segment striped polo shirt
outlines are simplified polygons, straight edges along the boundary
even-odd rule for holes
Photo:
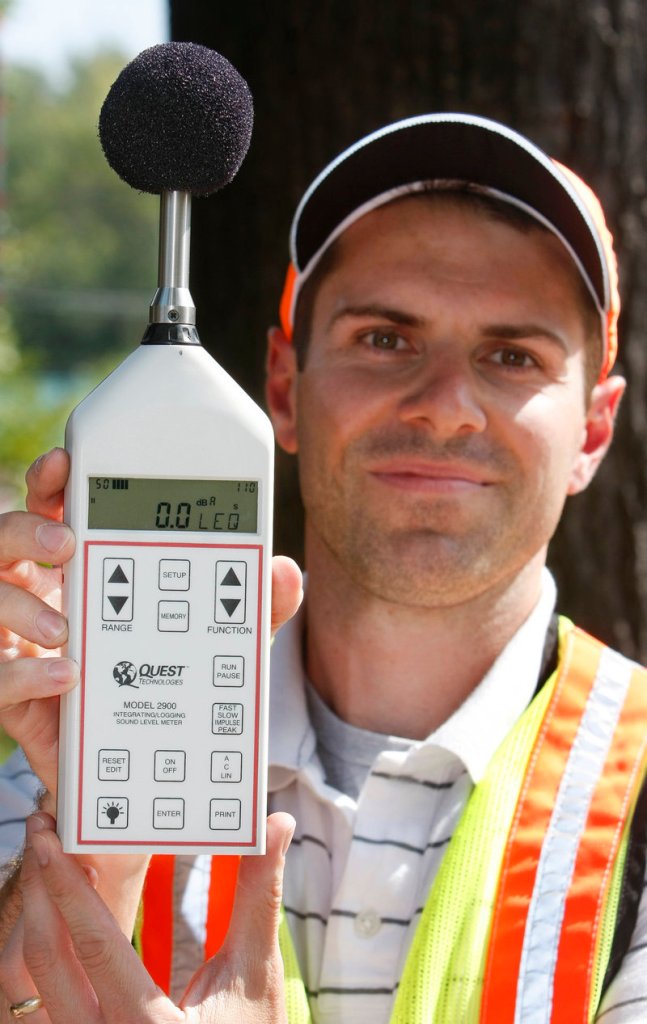
[[[286,863],[284,904],[316,1024],[387,1024],[403,966],[427,894],[473,785],[481,778],[494,751],[526,707],[536,689],[545,636],[554,606],[556,588],[545,572],[541,600],[470,697],[440,728],[420,743],[366,733],[338,720],[309,693],[301,658],[303,611],[282,629],[273,649],[270,731],[270,810],[288,810],[298,822]],[[177,931],[174,944],[172,977],[174,994],[179,997],[199,961],[204,935],[210,865],[209,856],[176,858],[175,893]],[[647,898],[643,898],[631,946],[619,972],[607,992],[597,1019],[609,1024],[623,1024],[647,1020]],[[22,841],[21,821],[32,799],[34,780],[16,754],[0,772],[0,852],[6,858]],[[393,687],[403,686],[394,676]]]

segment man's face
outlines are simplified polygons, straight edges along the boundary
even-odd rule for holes
[[[394,202],[360,219],[341,236],[335,267],[322,282],[314,305],[310,345],[304,370],[293,373],[283,422],[277,425],[277,437],[290,450],[298,450],[308,552],[377,596],[400,603],[425,607],[454,605],[506,583],[526,565],[540,566],[566,497],[587,485],[609,442],[616,400],[599,387],[590,406],[585,391],[585,325],[574,265],[557,239],[542,230],[526,232],[450,201],[417,197]]]

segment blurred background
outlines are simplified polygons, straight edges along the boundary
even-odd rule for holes
[[[168,13],[164,0],[115,0],[105,4],[71,0],[55,5],[38,0],[0,0],[0,343],[0,506],[7,508],[22,500],[24,470],[35,454],[61,441],[66,414],[89,386],[97,382],[140,337],[155,280],[158,203],[154,197],[138,195],[121,182],[106,164],[96,135],[97,114],[106,93],[124,63],[143,48],[168,37]]]
[[[96,133],[97,114],[110,85],[125,63],[142,49],[169,38],[169,13],[165,0],[113,0],[100,4],[86,0],[64,0],[59,5],[43,0],[0,0],[0,512],[23,505],[25,469],[37,454],[62,441],[68,411],[140,340],[156,278],[158,199],[137,194],[120,182],[105,162]],[[0,729],[0,761],[11,745]]]
[[[193,203],[192,289],[203,343],[253,395],[261,400],[265,328],[274,321],[286,265],[288,228],[295,205],[314,173],[357,137],[394,119],[431,110],[462,110],[494,117],[523,132],[590,181],[604,203],[619,252],[623,303],[620,370],[629,378],[629,396],[623,404],[615,448],[589,492],[572,500],[552,548],[551,563],[558,579],[560,609],[630,656],[647,660],[647,350],[645,346],[647,245],[647,3],[643,0],[396,0],[282,0],[225,5],[201,0],[63,0],[0,0],[0,508],[18,507],[23,499],[22,475],[31,458],[62,438],[67,411],[141,339],[156,277],[157,199],[137,194],[119,181],[104,161],[96,134],[97,115],[109,86],[124,63],[146,46],[171,38],[202,43],[223,52],[249,81],[255,100],[255,130],[248,158],[227,192]],[[276,549],[300,557],[301,517],[293,459],[279,457]]]

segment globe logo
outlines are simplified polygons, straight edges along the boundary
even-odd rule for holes
[[[119,686],[130,686],[134,688],[139,688],[133,684],[137,676],[137,669],[131,662],[123,661],[116,664],[113,670],[113,677]]]

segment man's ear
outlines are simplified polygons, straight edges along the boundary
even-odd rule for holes
[[[293,454],[297,452],[296,425],[296,394],[297,370],[295,348],[279,327],[272,327],[268,332],[268,343],[266,365],[266,400],[274,428],[277,443],[287,452]]]
[[[568,490],[569,495],[577,494],[584,490],[593,478],[613,439],[615,421],[619,405],[627,383],[621,376],[612,376],[596,385],[593,389],[587,413],[582,446],[573,467]]]

